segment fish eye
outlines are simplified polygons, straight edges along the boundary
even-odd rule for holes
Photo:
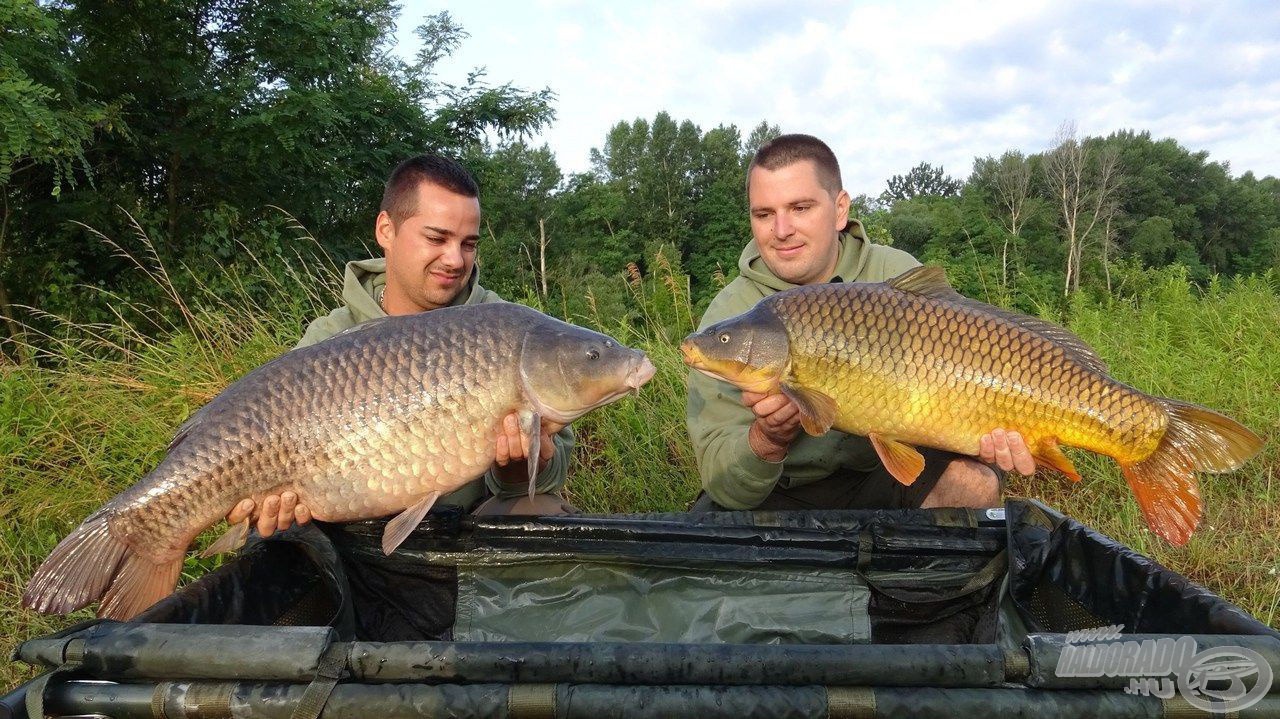
[[[725,332],[719,336],[719,340],[722,344],[726,344],[730,342],[730,337],[729,333]]]
[[[594,349],[590,349],[587,354],[588,360],[595,360],[599,359],[600,354],[598,350]]]

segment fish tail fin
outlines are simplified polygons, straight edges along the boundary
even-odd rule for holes
[[[1139,462],[1121,466],[1123,475],[1134,493],[1147,524],[1154,532],[1176,546],[1183,546],[1199,524],[1202,507],[1195,472],[1223,472],[1237,469],[1260,450],[1263,442],[1257,435],[1233,420],[1206,408],[1173,400],[1160,399],[1169,419],[1166,431],[1155,451]]]
[[[127,619],[173,590],[183,561],[181,554],[173,561],[158,565],[139,555],[111,532],[110,521],[115,513],[101,511],[91,516],[58,544],[33,575],[23,594],[23,606],[44,613],[67,614],[105,596],[98,615],[115,619]]]
[[[66,614],[81,608],[102,597],[130,548],[111,533],[109,523],[113,513],[103,511],[93,514],[58,544],[33,575],[23,594],[23,606],[44,613]]]

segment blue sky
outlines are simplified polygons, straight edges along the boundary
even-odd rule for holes
[[[955,176],[967,177],[974,158],[1014,148],[1033,153],[1047,148],[1063,122],[1073,121],[1084,136],[1127,128],[1147,130],[1229,163],[1233,174],[1280,175],[1280,2],[1045,2],[992,0],[954,3],[688,0],[681,2],[586,2],[578,0],[529,0],[522,2],[423,2],[405,2],[398,29],[398,51],[410,55],[418,44],[412,32],[426,15],[447,9],[471,36],[440,68],[445,81],[461,81],[469,69],[485,66],[490,80],[532,89],[548,87],[556,93],[557,122],[533,141],[549,143],[566,172],[587,169],[590,148],[600,146],[610,126],[623,119],[650,118],[662,110],[706,128],[735,123],[744,134],[764,119],[786,132],[808,132],[827,140],[840,158],[846,187],[853,193],[879,194],[888,178],[926,160]]]

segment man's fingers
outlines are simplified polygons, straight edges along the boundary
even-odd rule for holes
[[[784,408],[789,406],[794,408],[794,404],[785,395],[779,394],[772,394],[764,397],[750,406],[750,408],[757,417],[763,418],[773,414]]]
[[[1015,470],[1022,475],[1033,475],[1036,467],[1034,457],[1021,434],[1017,432],[1008,432],[1007,436]]]
[[[226,517],[226,521],[230,524],[238,524],[251,516],[256,505],[253,499],[247,498],[240,501],[231,511]]]
[[[280,506],[280,497],[277,495],[273,495],[266,498],[263,503],[262,512],[258,519],[257,526],[259,534],[263,537],[268,537],[275,532],[277,526],[278,514]]]
[[[995,462],[995,454],[994,445],[991,434],[985,434],[980,439],[980,447],[979,458],[983,463],[991,464]]]
[[[294,522],[297,497],[295,493],[286,490],[281,496],[280,510],[278,514],[277,529],[281,531],[287,530]]]
[[[307,524],[312,519],[310,511],[305,504],[297,504],[295,511],[295,515],[296,523],[300,525]]]
[[[501,432],[496,438],[495,453],[495,464],[500,467],[504,467],[510,462],[510,457],[507,436]]]
[[[550,462],[554,455],[555,449],[554,442],[550,436],[543,435],[540,440],[539,465],[539,471],[543,468]]]

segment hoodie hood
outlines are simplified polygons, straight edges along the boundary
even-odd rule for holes
[[[387,316],[380,306],[380,300],[386,285],[386,258],[374,258],[348,262],[345,268],[342,297],[356,324],[373,319]],[[477,303],[482,300],[483,292],[477,292],[479,267],[474,264],[471,273],[465,285],[450,304],[452,306]]]
[[[870,254],[868,250],[869,242],[861,222],[856,219],[850,219],[843,230],[838,234],[839,245],[835,276],[844,281],[854,281],[859,277],[867,265]],[[738,265],[741,276],[773,291],[784,291],[799,286],[779,279],[767,265],[762,257],[754,238],[744,249],[740,256]]]

